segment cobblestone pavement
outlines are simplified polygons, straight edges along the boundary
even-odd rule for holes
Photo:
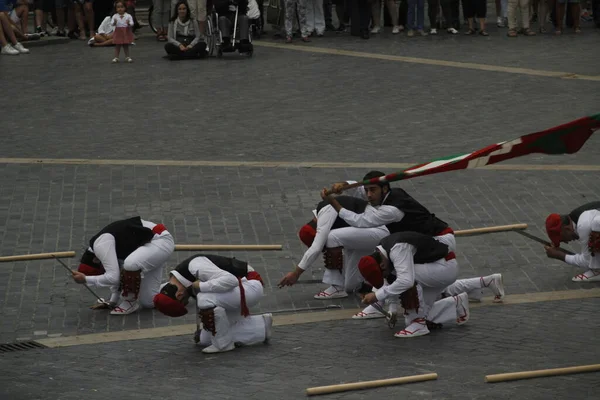
[[[11,79],[3,80],[4,115],[0,147],[0,158],[65,158],[157,160],[335,162],[364,163],[362,168],[333,168],[37,164],[0,162],[0,255],[82,249],[89,238],[108,222],[134,215],[166,224],[178,243],[229,244],[283,244],[283,252],[237,252],[264,276],[267,295],[255,311],[296,310],[334,304],[350,309],[359,306],[355,298],[325,302],[311,298],[323,285],[307,284],[279,290],[275,283],[301,259],[303,249],[295,233],[310,217],[321,187],[342,179],[360,179],[373,163],[390,162],[415,163],[467,151],[600,112],[599,81],[545,77],[294,51],[257,46],[254,59],[237,57],[173,63],[163,59],[162,44],[143,36],[132,50],[134,65],[111,65],[112,49],[91,49],[79,42],[34,48],[29,56],[0,58]],[[424,398],[590,398],[599,378],[589,375],[484,386],[483,374],[597,362],[588,350],[597,326],[587,315],[597,308],[600,300],[576,300],[474,310],[469,326],[432,334],[417,346],[396,341],[380,321],[344,321],[276,328],[276,338],[267,350],[250,348],[216,357],[204,357],[183,337],[15,353],[0,357],[0,398],[170,398],[180,384],[185,397],[237,398],[245,381],[248,398],[292,398],[303,396],[304,387],[433,371],[440,373],[440,381],[378,390],[381,396],[409,394]],[[596,171],[521,170],[517,171],[469,171],[419,178],[398,184],[456,229],[526,222],[531,233],[544,237],[543,220],[549,212],[564,212],[599,197],[600,189]],[[87,309],[94,299],[51,260],[0,264],[0,342],[193,323],[190,318],[170,319],[150,310],[121,318]],[[491,25],[489,39],[441,36],[410,40],[404,36],[364,41],[344,35],[316,40],[306,46],[565,72],[598,76],[600,55],[591,51],[600,41],[598,31],[585,26],[582,36],[519,38],[512,42]],[[540,245],[512,233],[457,239],[461,278],[502,272],[508,295],[596,287],[600,284],[577,285],[569,280],[578,270],[546,258]],[[513,161],[519,164],[599,164],[600,136],[594,136],[577,155],[553,157],[535,155]],[[367,392],[334,395],[330,398],[364,398]],[[169,268],[191,254],[182,251],[171,258]],[[304,279],[320,278],[321,262]],[[174,376],[164,365],[176,367],[182,376]],[[347,340],[350,351],[337,346]]]
[[[462,327],[447,327],[421,338],[397,339],[381,320],[361,321],[344,321],[276,327],[270,344],[242,348],[230,353],[206,356],[193,345],[191,335],[166,338],[7,353],[0,358],[0,398],[15,400],[54,399],[58,400],[123,398],[128,399],[200,398],[273,400],[306,398],[305,389],[310,387],[436,372],[439,380],[413,384],[319,396],[324,399],[396,398],[478,400],[483,399],[596,399],[600,376],[599,372],[489,384],[484,382],[484,375],[599,363],[593,341],[600,326],[600,320],[589,317],[600,307],[600,298],[474,309],[470,321]]]

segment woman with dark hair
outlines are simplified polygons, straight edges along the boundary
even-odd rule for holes
[[[168,29],[168,42],[165,46],[165,50],[170,57],[175,58],[199,58],[206,50],[206,44],[200,41],[202,37],[199,28],[197,20],[191,18],[190,8],[185,0],[179,0],[176,5],[174,14],[171,19]]]

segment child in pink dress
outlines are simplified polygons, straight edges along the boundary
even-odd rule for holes
[[[133,61],[129,56],[129,45],[134,41],[133,32],[133,19],[131,15],[126,12],[125,0],[117,0],[115,3],[115,7],[117,14],[113,15],[111,21],[113,26],[115,26],[115,30],[113,36],[113,41],[115,45],[115,58],[111,61],[115,63],[119,62],[119,59],[121,47],[123,47],[127,62],[131,63]]]

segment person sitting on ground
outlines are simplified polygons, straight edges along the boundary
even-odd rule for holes
[[[13,2],[13,6],[12,10],[9,15],[10,19],[19,27],[20,32],[26,35],[28,31],[28,27],[29,5],[27,0],[18,0]],[[9,0],[9,2],[13,0]]]
[[[191,18],[191,14],[188,6],[186,0],[179,0],[176,5],[174,14],[169,25],[168,32],[168,42],[165,46],[165,50],[171,59],[194,58],[198,58],[202,56],[206,53],[206,43],[200,41],[202,36],[200,32],[197,20]]]
[[[25,48],[22,44],[18,42],[12,27],[7,11],[8,11],[4,0],[0,0],[0,44],[2,47],[0,54],[9,55],[16,55],[29,53],[29,50]]]
[[[92,47],[97,47],[110,46],[114,45],[113,36],[115,29],[111,22],[111,16],[107,16],[102,22],[98,28],[95,36],[88,41],[88,45]],[[114,15],[117,11],[113,9],[110,15]]]
[[[9,22],[17,40],[21,42],[37,40],[41,39],[41,35],[37,33],[29,34],[22,31],[20,26],[20,22],[14,18],[12,12],[9,19]]]

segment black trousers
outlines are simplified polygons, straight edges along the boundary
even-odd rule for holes
[[[473,17],[482,18],[486,18],[487,6],[487,0],[462,0],[463,4],[463,11],[465,18],[475,18]]]
[[[233,20],[225,16],[220,16],[218,21],[219,27],[223,38],[230,38],[233,33]],[[249,18],[245,15],[238,14],[238,28],[240,40],[245,41],[249,40]],[[232,18],[235,18],[234,14]]]
[[[176,58],[184,58],[188,59],[201,57],[206,51],[206,43],[202,42],[198,42],[197,44],[190,49],[186,51],[182,51],[179,47],[174,44],[170,43],[165,44],[165,50],[167,53],[169,55]]]
[[[431,28],[444,28],[441,26],[437,26],[436,22],[440,7],[440,3],[442,7],[442,15],[444,16],[444,20],[446,20],[446,28],[453,28],[458,29],[454,25],[454,21],[458,19],[458,15],[453,14],[456,7],[451,3],[457,0],[427,0],[427,13],[429,16],[429,23],[431,26]]]
[[[351,31],[352,36],[359,36],[363,33],[369,31],[369,27],[371,18],[371,8],[369,0],[348,0],[347,3],[350,9]]]

